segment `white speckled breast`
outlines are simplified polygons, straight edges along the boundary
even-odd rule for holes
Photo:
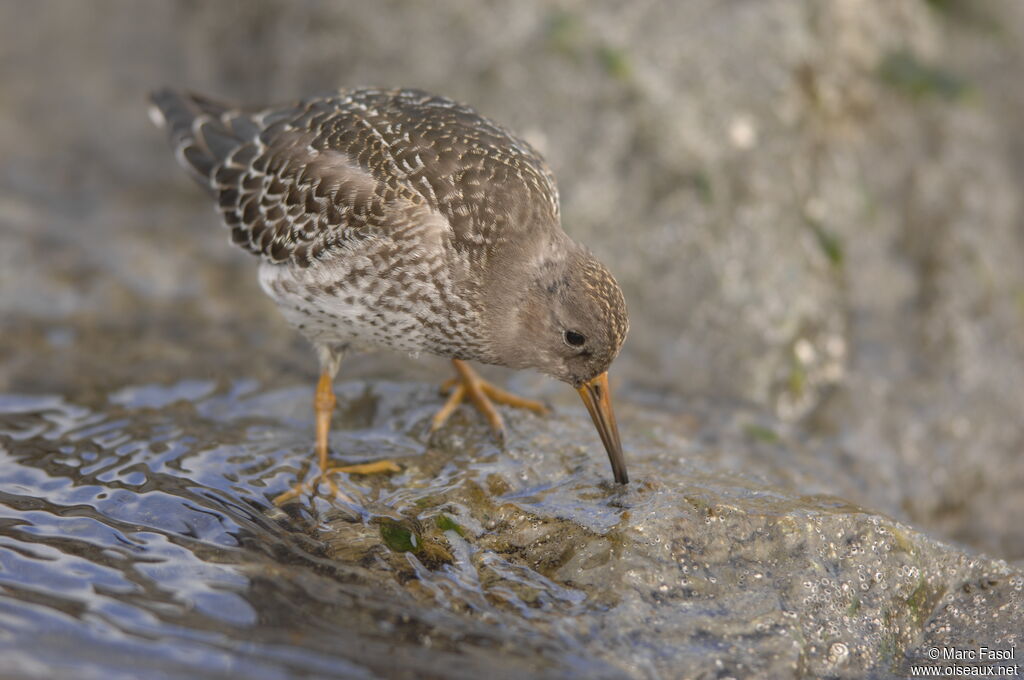
[[[412,354],[425,352],[446,356],[475,357],[480,329],[479,316],[455,290],[451,272],[457,271],[439,243],[430,248],[431,238],[413,238],[400,240],[411,247],[396,249],[394,240],[369,240],[356,251],[344,252],[305,268],[263,261],[258,269],[261,287],[276,301],[287,320],[314,344],[364,350],[384,347]]]

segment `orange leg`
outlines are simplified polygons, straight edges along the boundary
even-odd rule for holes
[[[371,474],[387,472],[397,472],[402,469],[392,461],[386,460],[370,463],[345,466],[328,466],[328,438],[333,410],[336,404],[336,400],[333,390],[333,377],[329,372],[323,372],[319,379],[314,400],[316,423],[316,452],[320,473],[311,481],[298,483],[291,489],[274,498],[273,503],[279,506],[299,496],[305,491],[313,492],[318,488],[321,482],[326,483],[332,492],[343,499],[350,500],[340,489],[331,477],[338,473],[361,474]]]
[[[316,452],[318,459],[319,469],[323,471],[327,470],[328,446],[328,441],[331,419],[336,402],[336,398],[333,391],[333,378],[327,373],[322,373],[318,382],[315,394],[314,402],[316,429]]]
[[[442,390],[452,390],[445,404],[435,415],[432,420],[431,431],[436,431],[446,422],[457,407],[468,397],[475,407],[484,414],[498,438],[504,438],[504,424],[500,414],[494,406],[494,402],[518,408],[524,408],[540,414],[548,413],[548,409],[540,402],[523,398],[497,387],[481,378],[468,364],[461,360],[452,359],[458,376],[442,384]]]

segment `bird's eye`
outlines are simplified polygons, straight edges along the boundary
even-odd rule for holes
[[[567,330],[564,334],[564,341],[569,345],[573,347],[580,347],[584,345],[586,341],[586,337],[577,331]]]

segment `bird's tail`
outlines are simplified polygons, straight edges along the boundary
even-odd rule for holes
[[[251,114],[193,93],[163,89],[151,93],[150,117],[157,126],[167,130],[178,161],[202,185],[211,190],[215,188],[212,177],[217,166],[221,164],[241,145],[255,138],[259,133],[260,127]]]

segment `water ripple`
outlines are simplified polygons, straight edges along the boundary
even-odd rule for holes
[[[612,672],[599,663],[569,664],[565,653],[581,651],[567,636],[559,643],[502,620],[496,601],[523,611],[578,605],[582,595],[476,549],[452,532],[453,563],[428,569],[409,552],[406,567],[420,575],[428,600],[404,592],[391,569],[373,570],[331,558],[324,536],[336,532],[326,518],[339,512],[335,504],[314,501],[289,514],[274,508],[268,499],[285,490],[309,468],[311,419],[307,390],[262,391],[251,381],[219,386],[207,381],[188,380],[173,385],[126,387],[110,396],[107,410],[91,410],[52,396],[0,395],[0,651],[6,667],[26,676],[135,677],[145,669],[147,677],[221,677],[286,678],[299,673],[330,677],[375,677],[385,669],[462,668],[458,676],[485,672],[486,657],[452,667],[450,653],[462,638],[503,646],[516,661],[508,668],[536,675],[577,676],[585,669]],[[421,461],[425,450],[418,429],[424,414],[403,407],[409,395],[397,388],[356,383],[339,390],[348,426],[335,432],[333,446],[354,460],[389,456]],[[443,463],[427,484],[415,484],[405,472],[386,484],[352,478],[350,486],[370,524],[343,522],[341,532],[376,531],[376,518],[413,514],[427,494],[443,494],[467,482],[463,466]],[[540,608],[510,591],[480,585],[478,571],[544,593]],[[474,607],[480,616],[467,619],[446,613]],[[429,636],[436,653],[422,657],[424,636]],[[346,545],[380,548],[379,539]]]

